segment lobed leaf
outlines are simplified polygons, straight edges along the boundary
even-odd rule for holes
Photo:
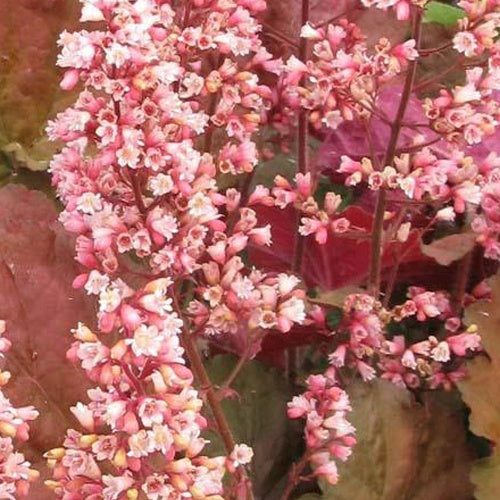
[[[323,498],[330,500],[399,500],[403,499],[422,500],[467,500],[471,498],[471,486],[467,478],[470,465],[470,459],[465,440],[465,429],[461,420],[462,408],[456,398],[439,393],[425,397],[425,406],[415,403],[413,397],[407,390],[399,388],[386,381],[377,380],[372,385],[355,381],[348,389],[354,409],[349,418],[355,427],[358,441],[351,458],[339,467],[340,481],[336,486],[323,486]]]
[[[42,169],[47,168],[47,161],[53,154],[55,147],[44,139],[44,126],[48,118],[63,104],[57,101],[71,101],[74,97],[59,90],[60,70],[56,67],[57,41],[59,35],[64,29],[71,30],[78,20],[80,6],[78,0],[1,0],[0,8],[0,149],[7,148],[21,163],[29,168]]]
[[[296,448],[300,445],[300,430],[298,436],[294,431],[294,426],[286,415],[287,402],[291,400],[292,394],[283,376],[277,371],[257,361],[251,361],[245,365],[232,387],[237,392],[238,397],[222,400],[222,406],[231,428],[238,443],[246,443],[254,449],[254,458],[252,463],[253,479],[258,498],[280,498],[274,493],[280,478],[284,477],[297,452]],[[216,386],[222,384],[236,363],[235,357],[228,355],[218,355],[206,362],[206,367],[211,379]],[[214,434],[212,446],[222,452],[222,445]]]
[[[492,456],[483,459],[475,463],[472,471],[471,478],[476,487],[475,493],[477,500],[497,500],[500,496],[500,455],[497,448],[500,443],[500,393],[498,389],[498,385],[500,378],[500,343],[498,339],[500,332],[500,312],[498,305],[500,298],[500,274],[491,280],[492,290],[492,301],[488,303],[478,302],[466,309],[466,323],[477,325],[488,357],[480,356],[474,358],[467,364],[468,376],[459,386],[464,400],[471,410],[470,421],[471,431],[490,440],[496,445]]]
[[[15,405],[33,404],[40,412],[40,417],[33,422],[31,435],[25,451],[27,458],[39,467],[44,463],[42,456],[43,452],[59,444],[67,427],[78,425],[68,409],[83,396],[88,383],[81,371],[66,360],[65,353],[71,342],[70,329],[76,326],[77,321],[89,321],[92,316],[90,303],[83,296],[72,289],[71,283],[76,271],[76,264],[73,259],[73,246],[70,239],[57,222],[57,213],[53,204],[45,195],[18,185],[8,185],[0,190],[0,318],[7,321],[12,348],[7,357],[7,367],[13,376],[5,390]],[[41,483],[32,490],[33,498],[51,498]]]

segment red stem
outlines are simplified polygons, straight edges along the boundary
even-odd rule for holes
[[[377,299],[380,293],[383,229],[386,200],[386,193],[385,189],[380,189],[378,194],[372,231],[372,239],[371,262],[369,281],[369,290]],[[387,166],[392,166],[397,150],[397,146],[405,113],[409,102],[415,81],[417,66],[417,61],[410,61],[403,90],[396,117],[391,126],[391,134],[385,157],[383,164]],[[421,32],[422,10],[419,8],[414,8],[414,19],[412,31],[413,37],[416,41],[417,51],[420,44]]]
[[[298,127],[298,173],[305,174],[308,170],[308,113],[306,109],[301,109],[299,114]],[[294,256],[292,264],[292,271],[300,274],[302,264],[304,249],[304,238],[298,234],[298,230],[301,215],[299,210],[297,214]],[[300,38],[299,57],[302,62],[306,62],[308,55],[308,40],[305,38]],[[310,14],[310,5],[309,0],[302,0],[302,11],[301,18],[302,26],[306,24],[309,20]],[[301,84],[305,83],[303,78]]]

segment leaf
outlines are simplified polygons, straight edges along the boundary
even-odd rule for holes
[[[422,245],[421,247],[423,254],[435,259],[440,265],[448,266],[453,262],[461,259],[473,249],[475,245],[477,235],[470,233],[462,233],[458,234],[455,234],[438,239],[427,245]]]
[[[426,6],[423,21],[425,23],[435,23],[447,26],[456,24],[459,19],[465,17],[465,12],[461,9],[451,5],[436,1],[431,1]]]
[[[470,421],[470,427],[471,431],[492,441],[497,445],[493,456],[478,461],[472,472],[471,478],[476,487],[476,499],[481,500],[495,500],[500,498],[500,456],[498,452],[498,446],[500,442],[500,393],[498,389],[500,378],[500,344],[499,340],[500,328],[500,311],[498,306],[500,299],[500,274],[491,280],[492,290],[492,301],[488,303],[478,302],[466,309],[466,323],[477,325],[485,349],[489,357],[478,356],[467,363],[468,376],[459,386],[464,400],[471,410]]]
[[[340,308],[342,308],[344,304],[345,300],[348,295],[353,294],[365,293],[365,291],[359,287],[353,286],[349,286],[335,290],[332,290],[321,293],[315,298],[308,299],[313,303],[326,304]]]
[[[77,321],[90,321],[94,316],[90,305],[83,295],[72,290],[71,283],[77,271],[73,255],[73,243],[56,221],[57,213],[52,202],[42,193],[28,190],[22,186],[8,185],[0,190],[0,318],[7,320],[7,334],[13,345],[7,356],[7,367],[13,376],[6,388],[6,392],[16,406],[32,404],[40,411],[40,417],[34,421],[25,453],[35,466],[40,467],[44,462],[41,456],[43,452],[59,444],[66,428],[77,425],[68,408],[82,397],[87,386],[86,379],[82,371],[66,361],[65,354],[71,342],[70,329],[76,326]],[[36,499],[50,498],[40,482],[30,493]]]
[[[20,162],[29,168],[46,168],[47,161],[53,153],[55,145],[49,145],[44,138],[43,129],[47,119],[63,106],[62,101],[72,100],[73,96],[59,89],[60,70],[56,66],[57,47],[56,42],[60,32],[73,29],[76,25],[80,8],[79,2],[75,0],[1,0],[0,5],[0,94],[0,148],[15,148]]]
[[[302,271],[302,276],[309,287],[318,287],[323,290],[332,290],[362,283],[369,273],[370,261],[370,239],[359,240],[339,237],[332,235],[326,245],[318,245],[312,237],[305,238],[305,244]],[[259,220],[262,224],[271,224],[273,241],[271,247],[252,247],[250,253],[251,262],[255,265],[275,271],[289,272],[293,258],[294,245],[290,243],[295,239],[296,229],[294,210],[289,208],[283,210],[273,207],[259,207],[256,209]],[[373,216],[357,206],[350,206],[340,214],[349,220],[353,226],[365,229],[367,235],[370,231],[373,223]],[[421,260],[431,261],[423,256],[415,241],[418,235],[416,231],[412,231],[408,240],[403,246],[402,251],[409,247],[413,248],[405,255],[404,262],[413,262]],[[393,266],[400,243],[390,243],[384,253],[383,267],[386,271]]]
[[[367,123],[358,119],[342,123],[336,130],[329,132],[320,149],[317,162],[318,168],[324,168],[331,172],[335,172],[340,164],[341,156],[346,155],[358,161],[362,158],[371,156],[371,148],[366,129]],[[390,125],[374,115],[368,123],[374,152],[380,161],[383,161],[390,135]],[[376,105],[389,121],[395,119],[402,93],[402,86],[394,86],[386,88],[379,93]],[[422,102],[416,95],[412,95],[405,113],[405,121],[415,123],[425,121],[425,114],[422,106]],[[401,134],[401,149],[414,146],[414,139],[417,134],[406,127]],[[429,131],[424,133],[425,141],[427,141],[437,136]]]
[[[225,399],[222,403],[223,409],[237,442],[247,444],[254,449],[254,459],[252,463],[253,477],[256,495],[261,499],[269,495],[269,499],[280,498],[271,492],[281,478],[285,476],[298,451],[301,441],[300,428],[297,435],[294,431],[295,427],[287,417],[287,403],[292,397],[290,390],[282,375],[277,371],[257,361],[251,361],[245,365],[232,386],[239,394],[240,399]],[[206,368],[214,385],[221,385],[234,367],[236,359],[229,355],[219,355],[207,361]],[[224,451],[218,438],[214,435],[212,444],[219,453]]]
[[[470,462],[465,443],[465,430],[462,423],[461,408],[454,399],[441,393],[426,398],[425,407],[415,403],[410,393],[385,381],[377,380],[372,385],[355,381],[348,390],[354,408],[348,419],[355,425],[358,442],[350,459],[339,467],[340,479],[336,486],[324,486],[324,500],[399,500],[403,499],[420,500],[467,500],[471,498],[471,487],[467,480]]]

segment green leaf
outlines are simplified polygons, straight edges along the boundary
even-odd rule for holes
[[[357,381],[348,388],[354,410],[348,417],[356,428],[357,444],[350,459],[339,466],[340,480],[336,486],[323,486],[325,500],[400,500],[404,499],[421,500],[465,500],[471,498],[471,486],[468,482],[469,462],[465,440],[465,431],[462,421],[462,409],[457,398],[443,394],[434,394],[425,398],[425,406],[415,403],[410,393],[385,381],[378,380],[371,385]]]
[[[500,379],[500,310],[498,306],[500,299],[500,274],[491,281],[493,295],[491,303],[479,302],[469,307],[466,312],[466,320],[468,324],[476,324],[481,335],[484,347],[489,357],[476,357],[467,363],[468,377],[459,386],[464,400],[471,410],[470,421],[471,431],[492,441],[496,444],[493,456],[480,460],[474,465],[471,477],[472,482],[476,485],[476,499],[481,500],[497,500],[500,496],[500,455],[497,448],[500,443],[500,393],[498,387]]]
[[[465,16],[465,12],[461,9],[447,4],[435,1],[431,1],[426,6],[423,21],[425,23],[435,23],[447,26],[454,25],[458,22],[457,21]]]
[[[293,424],[287,417],[287,403],[292,397],[290,389],[283,376],[277,371],[257,361],[250,361],[245,366],[231,387],[238,392],[239,398],[225,399],[222,403],[223,409],[237,442],[249,444],[254,450],[252,469],[255,492],[258,498],[279,498],[277,491],[282,487],[280,479],[284,481],[290,466],[299,454],[298,448],[301,444],[301,429]],[[209,360],[206,365],[211,379],[216,386],[222,384],[236,364],[236,357],[228,355],[219,355]],[[224,453],[222,445],[216,433],[210,433],[211,453]]]

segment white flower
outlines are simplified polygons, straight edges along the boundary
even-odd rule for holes
[[[143,355],[148,356],[157,356],[162,346],[163,338],[160,334],[157,327],[153,325],[148,326],[146,325],[141,325],[135,330],[133,339],[127,339],[126,343],[130,345],[135,355],[139,356]]]
[[[296,276],[283,273],[278,274],[278,288],[281,295],[285,295],[293,290],[300,282],[300,281]]]
[[[307,23],[301,28],[300,37],[308,39],[317,40],[321,39],[320,33],[317,29],[313,28],[309,23]]]
[[[201,192],[197,192],[188,202],[189,214],[193,217],[213,217],[216,213],[215,209],[210,198]]]
[[[477,41],[475,37],[472,33],[465,31],[456,34],[453,40],[453,46],[458,52],[463,53],[466,57],[470,57],[474,56],[476,51],[478,47]]]
[[[245,444],[237,444],[234,448],[229,457],[234,463],[236,467],[250,463],[254,455],[253,449]]]
[[[80,22],[97,22],[105,20],[105,18],[101,10],[90,2],[85,2],[82,9],[80,20]]]
[[[110,281],[108,275],[102,274],[96,270],[92,270],[89,275],[86,283],[84,287],[88,295],[98,295],[105,290],[105,289],[109,284]]]
[[[115,65],[118,69],[119,68],[124,65],[126,61],[130,59],[130,53],[127,47],[117,43],[114,43],[110,45],[110,47],[105,49],[107,62],[111,65]]]
[[[448,343],[443,341],[438,344],[431,352],[431,356],[435,361],[442,362],[446,362],[450,360],[450,351]]]
[[[101,292],[99,298],[99,308],[101,312],[111,312],[115,310],[119,306],[121,302],[121,296],[120,292],[117,288],[113,287],[109,287]]]
[[[297,323],[302,324],[306,317],[305,311],[305,307],[304,302],[296,297],[292,297],[281,304],[279,308],[279,314],[285,317],[291,321]]]
[[[153,230],[164,236],[169,242],[173,237],[178,231],[177,219],[170,214],[166,214],[152,223]]]
[[[456,215],[454,210],[453,207],[447,207],[438,211],[436,215],[436,219],[442,221],[451,222],[455,220]]]
[[[82,212],[86,214],[92,215],[96,212],[102,210],[102,203],[100,194],[97,194],[92,192],[88,192],[83,194],[78,198],[77,205],[77,209]]]
[[[160,174],[156,176],[151,178],[150,178],[149,182],[148,187],[154,196],[161,196],[170,192],[173,190],[174,184],[172,179],[170,175],[164,174]]]

